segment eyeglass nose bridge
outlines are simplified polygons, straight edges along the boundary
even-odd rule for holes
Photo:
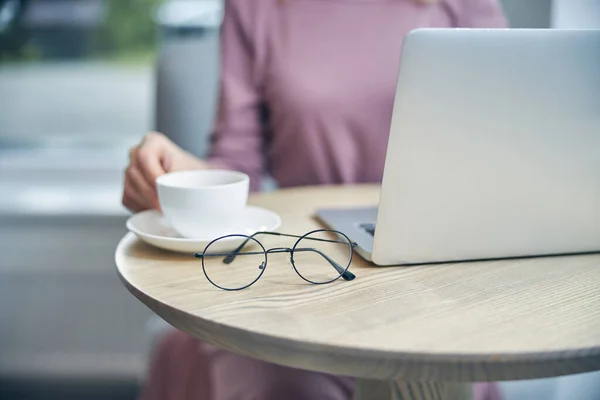
[[[290,264],[294,265],[293,264],[293,258],[292,254],[293,252],[292,248],[288,247],[278,247],[276,248],[272,248],[265,251],[266,254],[273,253],[289,253],[290,255],[290,260],[289,258]]]
[[[266,253],[290,253],[292,252],[292,248],[286,247],[275,247],[277,248],[273,248],[266,250]]]

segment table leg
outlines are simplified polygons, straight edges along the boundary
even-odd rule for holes
[[[393,393],[392,391],[394,382],[392,382],[368,379],[359,379],[358,378],[353,400],[391,400]]]
[[[382,400],[386,399],[393,400],[472,400],[472,384],[452,383],[414,382],[401,381],[401,380],[391,382],[365,379],[358,379],[354,400]]]

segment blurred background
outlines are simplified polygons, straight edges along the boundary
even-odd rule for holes
[[[127,162],[127,151],[149,130],[161,130],[192,153],[204,155],[215,107],[218,72],[218,32],[222,10],[222,0],[0,0],[0,399],[134,399],[144,374],[152,342],[165,327],[120,284],[113,261],[114,248],[125,231],[126,212],[121,205],[122,174]],[[600,28],[600,0],[502,0],[512,28]]]

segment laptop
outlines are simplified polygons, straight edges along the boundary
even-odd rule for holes
[[[372,208],[354,209],[321,209],[315,214],[325,225],[343,232],[358,244],[357,253],[377,265],[399,265],[599,252],[600,248],[600,31],[585,30],[452,29],[421,29],[411,32],[404,40],[379,203]]]

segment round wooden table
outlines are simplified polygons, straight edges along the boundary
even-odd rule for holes
[[[207,342],[239,354],[282,365],[360,378],[356,396],[362,399],[470,398],[467,382],[531,379],[600,370],[600,255],[587,255],[402,267],[376,267],[355,256],[350,270],[358,277],[350,283],[341,279],[326,285],[312,285],[301,280],[289,266],[286,255],[270,255],[268,267],[260,280],[247,289],[231,292],[221,290],[210,284],[202,272],[201,261],[188,254],[178,254],[156,249],[143,243],[130,233],[123,238],[116,251],[116,263],[122,280],[131,293],[173,326]],[[280,233],[302,234],[322,226],[312,216],[319,207],[377,205],[379,186],[359,186],[291,189],[251,196],[250,203],[279,213],[283,221]],[[288,239],[281,238],[283,246],[292,246]]]

